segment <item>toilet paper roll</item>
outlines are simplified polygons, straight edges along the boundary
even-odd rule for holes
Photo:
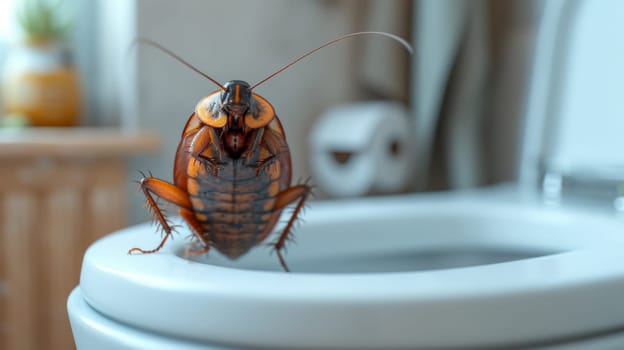
[[[413,162],[412,143],[413,127],[410,123],[405,106],[398,103],[386,102],[367,102],[334,107],[323,114],[314,128],[310,140],[311,158],[311,167],[314,179],[323,192],[333,196],[355,196],[373,193],[392,193],[405,188]]]

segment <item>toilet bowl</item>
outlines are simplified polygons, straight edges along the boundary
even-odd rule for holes
[[[490,348],[573,349],[582,344],[615,344],[616,348],[624,348],[624,235],[624,223],[614,217],[571,208],[549,207],[516,196],[512,186],[465,193],[399,196],[313,204],[286,255],[293,273],[284,273],[268,247],[258,247],[238,261],[230,261],[214,251],[194,261],[183,258],[186,229],[158,253],[149,255],[126,255],[128,247],[155,245],[159,239],[151,225],[140,225],[121,230],[94,243],[85,254],[80,284],[71,294],[67,308],[78,349],[236,349],[240,348],[361,349],[485,349]]]

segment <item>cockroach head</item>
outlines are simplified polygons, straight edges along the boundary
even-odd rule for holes
[[[224,84],[225,90],[221,94],[221,102],[222,106],[227,107],[249,107],[252,97],[250,86],[247,82],[239,80],[230,80]]]

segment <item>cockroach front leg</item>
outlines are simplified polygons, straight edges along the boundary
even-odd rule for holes
[[[154,253],[158,251],[162,248],[169,237],[172,233],[172,228],[156,202],[152,196],[152,193],[166,201],[188,210],[192,207],[187,193],[174,185],[159,179],[151,177],[143,177],[139,182],[142,190],[146,198],[148,207],[160,224],[165,234],[159,245],[155,248],[150,250],[146,250],[136,247],[129,250],[128,254],[136,252],[145,254]]]
[[[219,139],[214,128],[208,127],[207,126],[200,129],[193,138],[190,145],[190,152],[192,157],[200,162],[216,177],[218,177],[219,170],[222,169],[225,164],[222,153]]]
[[[262,159],[258,157],[261,152],[254,152],[256,157],[249,157],[247,161],[248,165],[256,168],[256,176],[258,177],[260,173],[269,169],[274,164],[284,157],[289,155],[289,149],[280,143],[280,141],[273,132],[270,131],[265,133],[263,129],[259,129],[263,132],[258,132],[256,139],[259,137],[263,137],[264,143],[263,142],[264,150],[269,154]],[[254,146],[256,143],[254,140]]]
[[[300,184],[286,189],[277,195],[273,210],[277,211],[298,200],[295,208],[286,226],[278,239],[274,244],[277,255],[281,265],[286,272],[290,271],[283,257],[281,252],[296,221],[307,199],[311,192],[311,187],[306,184]]]

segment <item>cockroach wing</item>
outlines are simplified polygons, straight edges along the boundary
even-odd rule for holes
[[[189,151],[191,142],[193,137],[202,126],[201,122],[194,112],[189,118],[183,130],[180,141],[175,154],[174,169],[173,178],[174,176],[174,184],[182,190],[187,191],[187,167],[191,156]]]

